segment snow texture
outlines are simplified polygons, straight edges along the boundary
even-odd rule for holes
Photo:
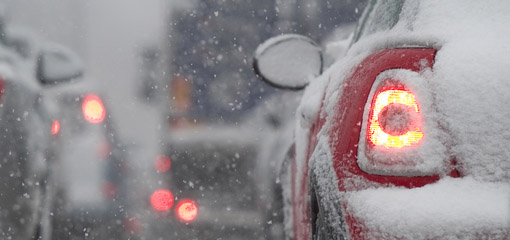
[[[510,229],[510,184],[481,182],[469,178],[459,179],[445,178],[435,184],[413,189],[395,188],[374,188],[352,193],[346,195],[348,210],[354,218],[363,223],[363,227],[369,230],[365,236],[369,239],[467,239],[471,236],[481,239],[498,239],[509,237]]]

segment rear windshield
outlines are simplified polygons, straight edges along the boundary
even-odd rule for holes
[[[381,31],[388,30],[395,26],[399,19],[399,16],[403,6],[404,0],[371,0],[368,4],[359,24],[357,31],[354,38],[354,42],[358,41],[362,37]]]

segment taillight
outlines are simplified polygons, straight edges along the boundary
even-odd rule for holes
[[[110,182],[105,182],[104,184],[103,182],[102,191],[103,197],[107,199],[114,199],[117,194],[117,190],[118,190],[116,185]]]
[[[428,81],[418,72],[400,69],[380,73],[374,83],[365,108],[364,119],[360,136],[358,154],[358,162],[361,169],[369,174],[397,176],[428,176],[437,174],[446,158],[445,148],[440,139],[435,112],[432,104],[433,100],[429,90]]]
[[[177,216],[181,221],[188,222],[194,221],[198,214],[198,208],[197,204],[193,201],[188,199],[185,199],[180,201],[176,208],[176,214]]]
[[[370,143],[376,146],[383,146],[386,148],[395,148],[412,147],[418,145],[423,136],[423,134],[420,117],[420,111],[414,94],[410,91],[401,87],[395,87],[380,91],[375,95],[369,117],[369,124],[367,136]]]
[[[93,94],[88,94],[84,99],[82,105],[82,110],[84,118],[91,123],[101,123],[104,119],[106,115],[105,109],[103,104],[101,100],[98,96]]]
[[[51,134],[54,135],[58,134],[60,129],[60,124],[58,120],[54,120],[56,121],[53,121],[51,129]]]
[[[164,155],[158,155],[154,163],[154,166],[157,171],[162,173],[166,172],[170,169],[171,165],[171,160],[168,156]]]
[[[168,190],[162,189],[155,191],[151,196],[150,200],[153,208],[158,211],[166,211],[170,209],[172,207],[174,200],[173,194]]]

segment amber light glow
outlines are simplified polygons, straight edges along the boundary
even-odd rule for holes
[[[165,211],[169,210],[172,206],[174,202],[174,198],[172,193],[168,190],[161,189],[156,191],[151,195],[151,199],[150,199],[152,207],[156,210],[159,211]]]
[[[177,206],[177,211],[176,213],[179,219],[185,222],[190,222],[194,220],[197,217],[198,213],[198,208],[195,202],[191,200],[187,199],[188,200],[182,200]]]
[[[105,111],[104,106],[101,100],[98,96],[92,94],[88,95],[87,95],[83,101],[82,108],[84,118],[91,123],[101,123],[104,119],[106,114]]]
[[[55,120],[52,124],[51,130],[51,134],[54,135],[58,134],[60,129],[60,124],[58,120]]]
[[[373,145],[378,146],[383,146],[387,148],[402,148],[408,146],[415,146],[419,143],[423,136],[421,125],[419,118],[420,111],[414,94],[407,90],[395,89],[380,91],[376,96],[373,104],[369,119],[368,138]]]

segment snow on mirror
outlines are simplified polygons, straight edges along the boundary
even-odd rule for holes
[[[263,80],[274,87],[286,89],[298,90],[304,88],[308,83],[310,79],[316,77],[321,74],[323,65],[323,59],[321,50],[314,41],[308,38],[300,35],[292,34],[285,34],[267,40],[257,48],[253,63],[255,72]]]
[[[79,57],[75,53],[68,49],[62,46],[54,44],[52,44],[44,47],[39,55],[37,69],[37,76],[41,83],[46,84],[53,84],[58,83],[64,81],[68,81],[75,78],[80,77],[83,73],[83,65]]]

